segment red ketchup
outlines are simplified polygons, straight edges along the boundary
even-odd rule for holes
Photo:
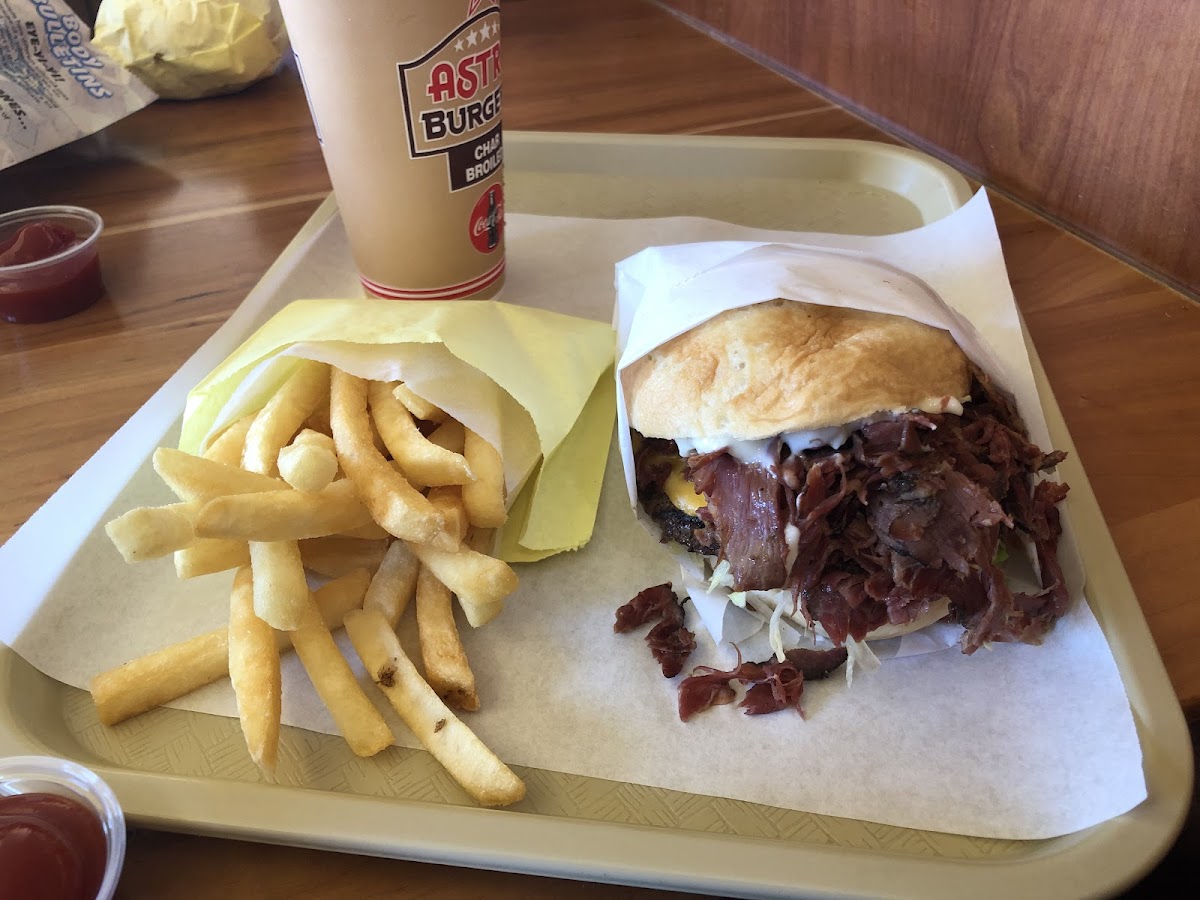
[[[95,812],[76,800],[53,793],[28,793],[0,797],[0,900],[94,900],[104,877],[107,852],[107,842],[101,822]]]
[[[69,253],[85,241],[69,227],[53,221],[35,221],[24,225],[0,244],[0,316],[11,322],[22,323],[46,322],[70,315],[92,305],[103,293],[97,249],[94,242],[79,252]]]

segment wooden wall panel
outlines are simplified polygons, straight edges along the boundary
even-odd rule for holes
[[[871,117],[885,122],[904,137],[949,159],[968,173],[1017,198],[1195,294],[1200,293],[1200,2],[1195,0],[663,0],[665,4]]]

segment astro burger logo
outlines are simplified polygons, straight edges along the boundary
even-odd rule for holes
[[[501,169],[503,153],[500,124],[501,108],[500,17],[498,7],[472,14],[419,60],[397,65],[411,158],[445,155],[452,192],[478,184]],[[471,11],[480,4],[472,0]]]

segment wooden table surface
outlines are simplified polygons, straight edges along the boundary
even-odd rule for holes
[[[0,210],[47,203],[75,203],[96,209],[108,223],[100,245],[109,296],[92,309],[56,324],[0,327],[0,537],[9,537],[229,315],[330,189],[299,81],[287,68],[239,95],[189,102],[160,102],[86,139],[0,172]],[[1185,712],[1200,711],[1200,509],[1200,307],[1039,218],[993,196],[1013,288],[1103,512]],[[630,0],[604,4],[511,1],[504,4],[505,127],[513,129],[891,139],[822,99],[680,23],[651,4]],[[671,895],[143,831],[133,832],[120,897],[311,897],[519,897]]]

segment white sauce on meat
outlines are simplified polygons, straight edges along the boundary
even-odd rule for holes
[[[700,454],[724,450],[744,464],[757,464],[766,468],[773,464],[775,458],[770,449],[775,438],[756,440],[740,440],[725,438],[709,438],[703,439],[675,438],[680,455],[686,457],[693,452]],[[854,431],[866,425],[883,420],[907,410],[895,410],[878,413],[843,425],[803,431],[788,432],[781,435],[782,443],[795,453],[822,447],[838,448],[847,442]],[[910,410],[936,414],[963,415],[963,400],[949,396],[929,398]]]

